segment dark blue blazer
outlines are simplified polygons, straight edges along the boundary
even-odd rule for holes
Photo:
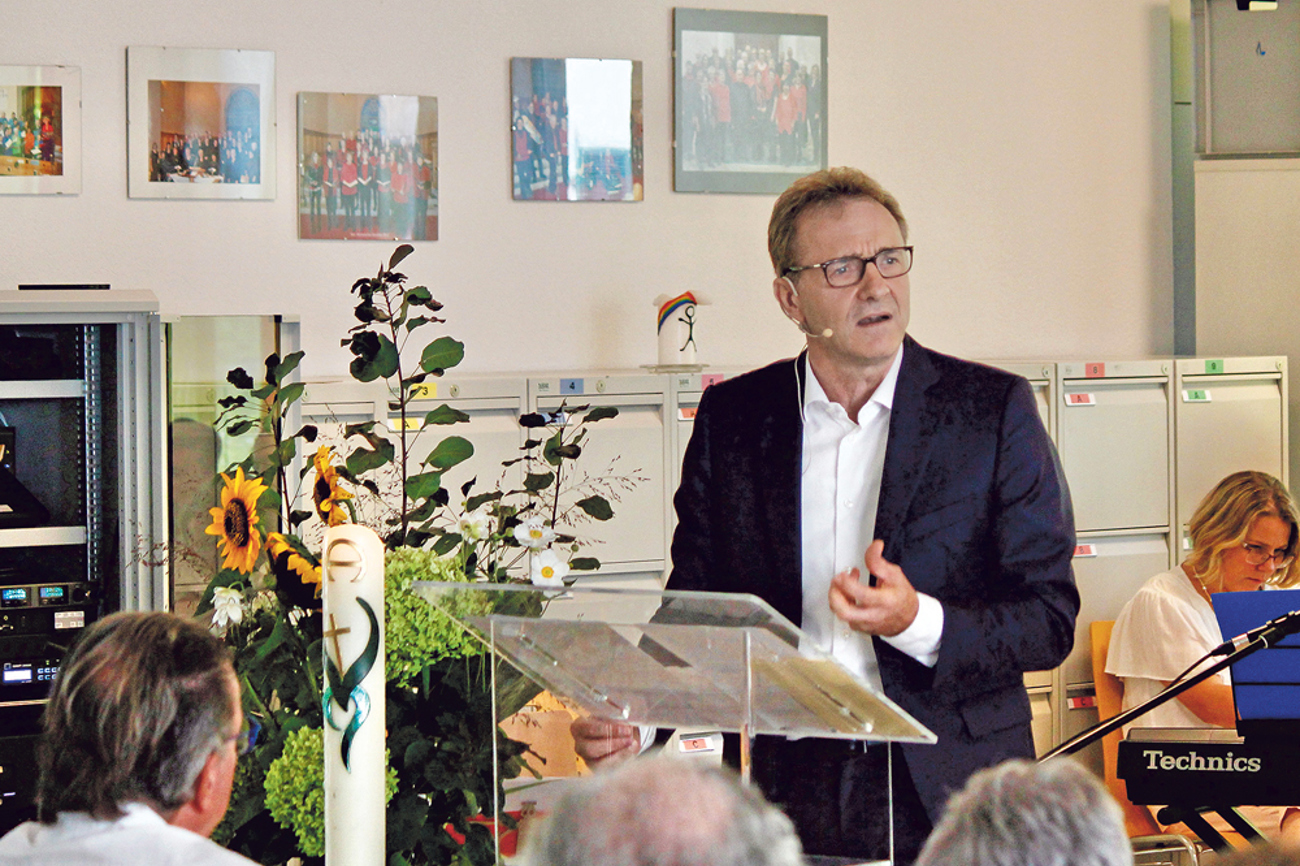
[[[1011,757],[1033,757],[1029,708],[1022,673],[1057,667],[1071,650],[1079,601],[1071,566],[1075,538],[1068,492],[1056,453],[1043,428],[1028,381],[1010,373],[929,351],[907,337],[892,410],[875,533],[885,543],[884,557],[900,566],[914,587],[942,602],[945,618],[938,663],[930,669],[876,638],[874,645],[886,694],[938,735],[938,744],[905,746],[912,779],[932,820],[937,820],[947,798],[973,771]],[[750,592],[762,597],[793,622],[801,623],[800,479],[803,357],[779,362],[708,388],[700,401],[675,503],[679,522],[673,538],[669,589]]]

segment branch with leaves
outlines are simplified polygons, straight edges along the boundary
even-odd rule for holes
[[[427,378],[440,377],[464,358],[464,344],[448,336],[439,337],[424,347],[417,370],[409,372],[403,367],[403,351],[414,330],[446,321],[435,314],[443,307],[425,286],[407,287],[407,276],[394,270],[413,250],[411,244],[401,244],[373,278],[358,278],[351,290],[360,300],[353,313],[358,321],[342,344],[354,354],[349,371],[358,381],[367,382],[382,378],[390,382],[390,410],[397,413],[398,454],[387,438],[374,430],[374,421],[348,426],[345,434],[362,436],[366,444],[347,456],[346,469],[352,479],[378,494],[378,486],[360,476],[396,460],[402,477],[401,502],[395,528],[385,539],[388,547],[420,546],[428,536],[409,537],[411,522],[418,522],[436,508],[430,499],[441,486],[441,473],[473,455],[473,445],[461,436],[448,436],[421,462],[422,470],[413,474],[409,471],[412,448],[421,431],[429,425],[448,425],[470,420],[468,415],[444,405],[428,413],[414,434],[408,421],[412,401],[422,395]]]

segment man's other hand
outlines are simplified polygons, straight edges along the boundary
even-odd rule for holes
[[[865,552],[864,563],[868,573],[876,577],[875,587],[860,579],[861,572],[856,567],[840,573],[833,578],[829,592],[829,605],[834,614],[856,631],[884,637],[893,637],[907,629],[916,618],[919,607],[917,594],[901,569],[883,558],[883,541],[875,539]]]
[[[575,719],[571,724],[570,731],[574,739],[577,754],[592,767],[614,765],[636,756],[641,750],[640,732],[635,726],[592,717]]]

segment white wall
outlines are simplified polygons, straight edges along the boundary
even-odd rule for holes
[[[671,190],[671,3],[661,0],[340,0],[198,3],[39,0],[7,4],[0,16],[0,63],[79,65],[83,92],[83,189],[76,197],[0,196],[0,288],[28,282],[100,282],[155,291],[166,315],[250,312],[301,315],[308,376],[339,375],[349,359],[337,342],[351,323],[349,286],[388,257],[392,243],[298,241],[295,228],[295,101],[299,90],[436,95],[440,110],[441,240],[421,243],[403,268],[446,303],[449,331],[467,342],[466,372],[634,366],[655,361],[653,297],[693,287],[714,298],[701,337],[705,362],[728,366],[755,364],[795,351],[800,341],[771,299],[764,237],[772,196],[676,194]],[[1117,357],[1169,352],[1172,348],[1169,117],[1169,16],[1167,0],[1091,0],[1079,4],[1020,0],[812,0],[798,5],[768,0],[727,0],[710,6],[829,15],[830,162],[857,165],[877,175],[904,204],[918,249],[912,281],[914,335],[936,348],[975,357]],[[272,202],[129,200],[126,195],[125,50],[126,45],[263,49],[277,52],[278,195]],[[631,58],[644,62],[646,201],[634,204],[513,202],[510,197],[508,62],[511,56]]]

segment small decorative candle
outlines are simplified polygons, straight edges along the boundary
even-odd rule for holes
[[[659,295],[654,301],[658,314],[658,364],[662,366],[691,366],[697,364],[696,324],[699,305],[706,303],[698,299],[695,293],[688,291],[676,296]]]

